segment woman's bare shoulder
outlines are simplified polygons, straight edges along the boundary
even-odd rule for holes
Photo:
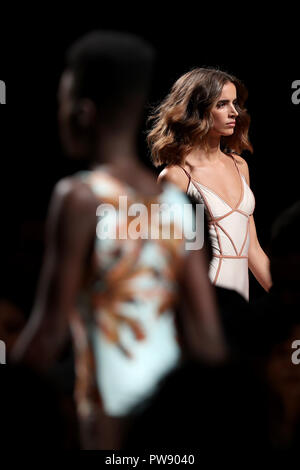
[[[173,165],[165,168],[161,171],[158,177],[158,181],[159,183],[166,182],[171,182],[183,191],[186,192],[187,190],[188,184],[189,182],[188,177],[185,173],[182,168],[177,165]]]
[[[236,153],[232,153],[232,156],[236,159],[237,163],[239,163],[241,165],[247,162],[246,161],[242,156]]]
[[[245,159],[238,154],[234,153],[233,156],[235,159],[238,165],[239,169],[246,179],[248,184],[249,184],[249,170],[248,165]]]

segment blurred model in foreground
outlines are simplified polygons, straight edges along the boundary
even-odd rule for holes
[[[80,421],[83,448],[98,449],[116,449],[120,447],[131,410],[153,392],[159,380],[177,364],[181,356],[175,325],[175,307],[178,296],[184,299],[186,316],[180,319],[184,326],[186,344],[192,354],[212,362],[222,360],[226,354],[218,317],[213,289],[207,275],[205,250],[187,250],[186,245],[192,214],[184,219],[185,230],[181,238],[137,237],[130,235],[130,228],[145,227],[145,217],[137,221],[136,210],[149,209],[151,204],[165,203],[164,208],[176,202],[177,211],[172,216],[171,225],[175,227],[182,217],[183,206],[190,201],[177,187],[169,183],[158,186],[155,177],[140,161],[136,148],[136,138],[149,86],[153,62],[153,50],[147,43],[132,35],[110,32],[94,32],[78,40],[68,52],[66,67],[62,75],[59,88],[59,119],[62,142],[65,150],[72,157],[84,157],[89,160],[89,170],[77,173],[58,182],[53,192],[47,223],[47,240],[45,257],[32,316],[15,350],[14,359],[21,359],[44,370],[54,361],[63,344],[70,325],[74,343],[76,375],[75,397]],[[155,233],[161,233],[162,227],[160,220],[151,217],[149,224]]]
[[[154,121],[153,127],[148,136],[154,164],[166,166],[159,176],[159,181],[171,181],[189,195],[193,195],[200,203],[204,204],[210,225],[210,233],[213,250],[213,256],[210,266],[209,276],[213,284],[236,290],[249,300],[249,279],[248,266],[264,290],[268,291],[272,285],[269,266],[269,259],[261,247],[257,237],[253,215],[255,204],[254,196],[249,186],[249,173],[247,163],[239,154],[244,150],[252,151],[252,147],[248,139],[249,117],[244,106],[248,94],[244,86],[237,78],[217,69],[195,68],[178,79],[165,99],[151,117]]]

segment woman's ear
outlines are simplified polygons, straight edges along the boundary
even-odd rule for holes
[[[87,128],[91,126],[95,123],[96,117],[97,112],[95,104],[90,100],[88,99],[82,99],[78,101],[78,102],[75,109],[75,113],[77,120],[78,124],[83,128]]]

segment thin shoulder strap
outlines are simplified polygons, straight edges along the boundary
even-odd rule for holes
[[[188,185],[186,190],[187,192],[191,179],[191,175],[184,169],[186,168],[184,168],[180,165],[178,165],[185,173],[188,178],[189,182],[188,180]]]
[[[233,155],[234,162],[238,172],[241,177],[240,169],[239,166],[235,157]]]
[[[234,152],[228,152],[227,155],[229,155],[233,160],[236,168],[239,174],[240,174],[240,170],[238,166],[237,161],[234,155]]]

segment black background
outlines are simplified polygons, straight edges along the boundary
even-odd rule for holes
[[[285,11],[280,4],[277,10],[261,12],[258,6],[255,12],[248,4],[224,5],[222,11],[217,4],[190,4],[181,2],[180,6],[163,4],[143,4],[139,6],[111,4],[109,12],[107,4],[81,4],[80,8],[71,7],[62,13],[62,6],[15,7],[15,11],[2,14],[0,39],[0,79],[5,81],[7,89],[7,105],[0,106],[1,166],[1,296],[9,297],[29,312],[40,266],[43,249],[43,228],[52,189],[58,179],[77,170],[76,164],[63,156],[59,143],[56,118],[57,107],[56,96],[59,77],[63,68],[64,52],[73,41],[89,30],[99,28],[121,30],[136,33],[150,41],[159,52],[155,77],[149,103],[153,105],[162,99],[179,76],[196,66],[217,66],[235,75],[244,82],[249,92],[247,107],[251,116],[250,139],[254,148],[254,154],[243,154],[249,165],[251,186],[256,198],[255,219],[259,241],[267,251],[272,221],[280,212],[298,199],[299,181],[298,171],[300,106],[292,103],[292,82],[300,78],[299,61],[298,12],[292,9]],[[260,296],[264,291],[250,275],[250,287],[253,297]],[[144,136],[141,132],[140,149],[145,161],[149,161]],[[299,243],[292,239],[290,243]]]

